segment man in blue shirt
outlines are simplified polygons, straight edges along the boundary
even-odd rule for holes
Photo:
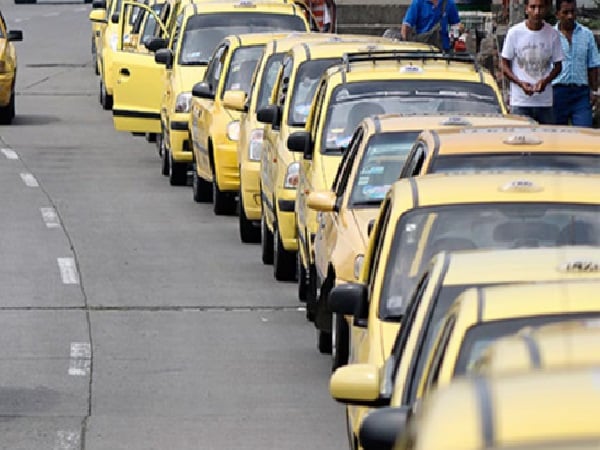
[[[429,31],[439,22],[443,50],[448,51],[450,48],[450,44],[448,26],[457,25],[460,21],[458,11],[454,0],[412,0],[403,20],[401,31],[403,40],[409,40],[411,29],[414,33],[419,34]],[[445,10],[441,12],[442,6],[445,2]]]
[[[563,125],[570,123],[575,126],[592,127],[592,107],[593,95],[597,88],[597,69],[600,65],[600,57],[592,31],[576,21],[576,0],[556,0],[556,14],[558,21],[555,27],[559,32],[561,44],[564,55],[561,73],[553,80],[553,100],[554,116],[556,124]]]

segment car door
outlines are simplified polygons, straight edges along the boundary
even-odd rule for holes
[[[117,50],[114,57],[114,63],[117,73],[117,77],[113,92],[113,122],[116,129],[122,131],[149,133],[160,133],[160,108],[164,86],[164,65],[155,63],[153,53],[140,53],[127,51],[123,44],[124,38],[125,23],[119,23]],[[156,13],[149,6],[133,2],[124,2],[122,8],[138,7],[146,14],[151,14],[159,25],[161,29],[165,30],[164,25]]]

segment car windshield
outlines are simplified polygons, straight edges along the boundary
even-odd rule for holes
[[[326,59],[319,59],[306,61],[298,67],[289,108],[290,113],[288,119],[288,124],[292,126],[304,126],[310,110],[319,79],[328,67],[341,62],[341,58],[328,58]]]
[[[529,169],[583,173],[600,173],[600,154],[576,154],[567,150],[562,154],[557,151],[550,153],[517,153],[505,154],[497,153],[446,155],[439,155],[434,158],[428,173],[440,172],[444,173],[455,172],[495,170],[525,170]]]
[[[485,204],[464,204],[427,207],[410,210],[398,220],[389,256],[386,265],[380,301],[380,318],[384,320],[398,320],[403,314],[420,272],[435,254],[442,251],[547,247],[567,245],[600,245],[600,217],[598,204],[585,205],[550,203],[489,203]]]
[[[387,113],[409,113],[416,114],[439,113],[471,113],[475,114],[502,113],[499,100],[491,86],[482,83],[454,81],[418,80],[375,80],[342,84],[334,89],[326,112],[325,125],[321,143],[321,151],[325,153],[340,153],[345,150],[356,127],[361,120],[368,116]]]
[[[515,333],[524,327],[529,326],[535,327],[556,322],[575,319],[593,319],[598,317],[598,314],[593,314],[588,314],[550,315],[518,318],[486,322],[475,325],[468,329],[461,344],[458,358],[454,370],[454,376],[463,375],[473,370],[475,363],[482,355],[489,345],[498,339]]]
[[[188,19],[184,33],[178,60],[179,65],[206,65],[218,43],[225,37],[229,35],[252,33],[275,32],[284,30],[295,31],[306,31],[306,25],[300,16],[284,14],[252,13],[245,10],[239,13],[232,12],[224,13],[202,14],[192,16]]]
[[[251,83],[255,69],[264,49],[264,44],[257,46],[241,47],[235,50],[232,56],[228,71],[226,76],[225,87],[223,93],[228,90],[241,90],[248,94],[251,87]]]
[[[277,76],[283,60],[283,53],[276,53],[268,57],[270,58],[266,61],[260,86],[256,108],[257,110],[262,107],[266,106],[269,102],[274,85],[277,79]]]
[[[363,207],[367,206],[378,207],[389,189],[392,183],[398,179],[404,163],[413,144],[420,131],[405,131],[399,132],[375,134],[369,140],[363,153],[353,184],[349,203],[350,207]]]

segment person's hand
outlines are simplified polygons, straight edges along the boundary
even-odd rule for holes
[[[533,95],[536,91],[535,92],[535,87],[533,84],[519,80],[518,85],[524,92],[525,94],[529,96]]]
[[[548,84],[545,78],[536,83],[534,87],[534,92],[543,92]]]

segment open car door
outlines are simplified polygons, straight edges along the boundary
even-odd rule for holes
[[[164,76],[165,66],[155,62],[153,53],[140,53],[132,51],[126,26],[127,21],[123,20],[119,25],[117,48],[113,63],[117,74],[116,82],[113,91],[113,122],[116,130],[144,133],[160,133],[160,108],[164,85]],[[131,1],[124,1],[121,8],[137,8],[138,14],[151,14],[165,36],[167,32],[165,26],[157,14],[147,5]],[[129,17],[122,13],[120,17]]]

